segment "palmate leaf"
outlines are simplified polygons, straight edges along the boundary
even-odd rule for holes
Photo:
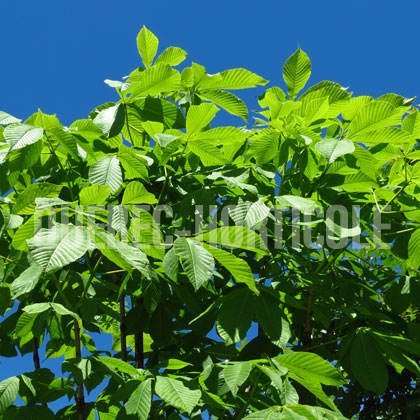
[[[177,256],[181,259],[181,263],[189,279],[195,290],[197,290],[213,276],[214,270],[214,259],[211,253],[204,248],[196,241],[192,239],[182,238],[178,238],[174,243],[174,250]]]
[[[305,85],[311,74],[311,63],[309,58],[305,52],[299,48],[293,55],[288,58],[283,68],[283,77],[287,85],[290,99],[294,99],[300,91]]]
[[[241,117],[247,123],[248,117],[248,110],[244,102],[239,98],[235,95],[229,92],[221,90],[208,90],[197,94],[201,98],[212,102],[219,106],[228,112],[232,114]]]
[[[123,181],[122,172],[119,160],[117,156],[105,156],[99,160],[92,165],[89,170],[89,179],[92,185],[105,185],[109,186],[112,192],[117,191],[120,187]]]
[[[90,244],[89,234],[86,228],[69,225],[58,224],[49,229],[42,229],[31,239],[27,241],[29,248],[34,259],[42,268],[46,272],[52,271],[56,269],[61,268],[75,261],[83,256],[89,248]]]
[[[187,116],[186,122],[187,136],[190,137],[194,134],[200,131],[207,126],[208,126],[218,111],[218,108],[214,104],[208,103],[203,103],[199,105],[192,105],[189,110]]]
[[[188,387],[180,380],[162,376],[157,376],[156,378],[155,393],[168,404],[185,411],[189,414],[192,411],[199,401],[201,397],[201,391],[198,389],[191,389]]]
[[[10,406],[14,403],[18,396],[19,390],[19,383],[20,383],[19,379],[15,376],[4,380],[0,384],[0,415],[3,415]]]
[[[130,398],[125,404],[124,406],[126,414],[130,416],[130,415],[135,416],[136,419],[147,420],[150,412],[152,395],[151,388],[152,379],[145,379],[138,387],[134,393]]]
[[[351,153],[355,150],[354,144],[349,140],[340,140],[330,138],[332,139],[324,139],[317,143],[316,142],[315,148],[328,162],[330,164],[334,162],[338,158],[346,154]]]
[[[137,36],[137,45],[138,51],[146,68],[150,67],[157,52],[159,42],[157,37],[149,30],[144,26],[140,31]]]
[[[124,95],[131,94],[131,98],[139,96],[155,96],[163,92],[170,92],[180,89],[181,76],[179,72],[171,67],[169,64],[163,63],[154,66],[139,74],[139,76],[134,79],[130,78],[128,83],[131,83],[130,87],[124,91]]]
[[[35,143],[42,139],[44,132],[43,128],[38,128],[28,124],[15,124],[9,125],[4,129],[3,135],[10,148],[9,152],[13,150],[20,149]]]
[[[255,87],[258,85],[264,85],[269,82],[260,76],[245,69],[241,68],[237,68],[224,71],[213,76],[204,77],[198,82],[197,86],[198,90],[211,89],[224,89],[228,90],[243,89]]]
[[[170,47],[166,49],[158,56],[156,60],[155,65],[162,63],[166,63],[172,66],[176,66],[178,65],[186,59],[187,54],[186,50],[185,52],[182,48],[176,47]]]

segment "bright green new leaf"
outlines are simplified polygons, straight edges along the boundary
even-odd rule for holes
[[[186,124],[187,132],[188,137],[189,137],[207,127],[215,116],[219,109],[213,104],[209,103],[203,103],[199,105],[192,105],[189,110],[187,116]]]
[[[43,128],[38,128],[28,124],[13,124],[6,127],[3,134],[6,141],[10,147],[10,151],[20,149],[35,143],[42,139],[44,132]]]
[[[228,90],[243,89],[255,87],[258,85],[264,85],[269,82],[260,76],[245,69],[241,68],[236,68],[225,71],[212,76],[203,77],[198,83],[197,86],[200,91],[207,89],[224,89]]]
[[[166,63],[172,66],[176,66],[185,60],[187,55],[187,52],[182,49],[178,47],[170,47],[166,49],[158,56],[156,60],[155,65],[162,63]]]
[[[84,187],[80,192],[80,204],[85,206],[92,205],[99,205],[104,204],[111,193],[110,187],[106,185],[94,185],[92,186]]]
[[[201,92],[198,94],[202,99],[210,101],[214,103],[233,115],[236,115],[240,117],[247,123],[248,117],[248,110],[244,102],[239,98],[235,95],[229,92],[221,90],[207,90],[209,91]]]
[[[396,125],[401,122],[401,117],[403,113],[387,102],[379,101],[372,101],[360,109],[348,127],[347,133],[347,137],[352,138],[357,134],[360,134],[379,129],[384,127]]]
[[[19,390],[19,380],[16,376],[3,380],[0,384],[0,415],[3,415],[10,406],[14,403],[18,396]]]
[[[305,52],[299,48],[296,52],[288,58],[283,68],[283,77],[287,85],[290,99],[294,99],[297,95],[302,89],[305,85],[309,78],[311,74],[311,63],[309,58]]]
[[[122,204],[126,205],[127,204],[154,204],[158,202],[155,196],[147,191],[143,184],[137,181],[131,181],[127,186],[125,190],[123,195]]]
[[[157,37],[149,30],[144,26],[143,26],[137,36],[137,45],[138,51],[146,68],[150,67],[157,52],[159,42]]]
[[[328,162],[330,164],[340,157],[346,154],[351,153],[355,150],[354,144],[349,140],[340,140],[330,138],[332,139],[324,139],[317,143],[316,142],[315,148]]]
[[[171,67],[170,64],[162,63],[154,66],[141,73],[139,77],[134,79],[129,79],[130,87],[124,91],[124,94],[131,94],[131,98],[139,96],[155,96],[163,92],[171,92],[180,89],[181,76],[179,72]]]

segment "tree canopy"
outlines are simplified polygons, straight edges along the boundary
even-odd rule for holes
[[[158,38],[143,26],[136,41],[143,64],[120,81],[106,80],[119,99],[96,107],[87,117],[64,127],[56,116],[38,111],[24,121],[0,111],[0,355],[16,363],[16,375],[0,381],[0,415],[4,419],[166,419],[330,420],[419,418],[420,296],[419,266],[420,262],[420,116],[413,99],[387,93],[377,98],[356,96],[334,81],[323,81],[307,88],[312,66],[307,54],[300,48],[286,60],[282,71],[286,89],[271,84],[259,98],[252,126],[248,124],[248,108],[235,91],[267,85],[267,79],[240,67],[209,75],[204,66],[196,64],[177,70],[188,54],[181,48],[171,46],[158,54]],[[19,356],[33,353],[34,371],[19,373]],[[60,359],[61,372],[54,372],[42,366],[43,357]],[[239,126],[220,126],[218,116],[228,112]],[[108,347],[100,336],[113,337]]]

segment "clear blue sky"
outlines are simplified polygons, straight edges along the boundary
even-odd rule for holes
[[[116,98],[114,91],[103,83],[104,78],[119,79],[140,64],[134,37],[144,24],[159,37],[162,49],[171,45],[183,47],[189,54],[186,63],[197,62],[206,66],[210,73],[236,67],[244,67],[256,72],[275,84],[283,83],[281,73],[283,63],[299,44],[312,59],[313,71],[310,84],[325,79],[337,81],[356,93],[377,96],[383,93],[393,92],[408,96],[420,95],[418,30],[420,14],[420,1],[408,0],[400,3],[384,0],[324,1],[302,0],[298,1],[268,0],[259,2],[243,0],[181,1],[152,1],[131,0],[118,2],[106,0],[90,0],[21,2],[14,0],[3,0],[0,32],[2,51],[0,109],[20,117],[28,116],[40,107],[44,112],[57,114],[63,123],[68,124],[79,118],[85,118],[90,110],[100,104]],[[243,96],[251,109],[256,107],[256,89]]]
[[[53,0],[31,1],[2,0],[0,32],[2,58],[0,67],[1,83],[0,109],[24,119],[40,108],[47,113],[56,113],[63,123],[70,124],[74,119],[84,118],[97,105],[117,98],[113,90],[103,83],[104,78],[119,79],[141,64],[137,51],[135,37],[144,24],[160,38],[160,51],[169,46],[180,46],[188,52],[187,65],[194,61],[206,66],[209,74],[235,67],[245,67],[270,80],[272,85],[283,86],[282,67],[286,59],[299,46],[307,52],[312,61],[311,84],[326,79],[338,82],[358,94],[378,96],[384,93],[393,92],[408,96],[420,96],[420,50],[418,43],[420,4],[419,0],[407,0],[403,2],[370,0],[341,2],[336,0],[322,1],[304,0],[296,1],[268,0],[259,2],[242,0],[182,1],[143,1],[75,0],[67,2]],[[0,358],[0,380],[11,375],[32,369],[31,355],[21,361]],[[246,100],[250,109],[257,108],[256,95],[262,91],[252,90],[246,94],[238,94]],[[51,361],[43,365],[55,369],[58,362]]]

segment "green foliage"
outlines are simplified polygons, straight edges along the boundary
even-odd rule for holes
[[[248,124],[247,105],[230,91],[267,85],[263,77],[239,67],[211,75],[196,62],[180,71],[174,68],[186,59],[186,51],[171,46],[158,54],[158,38],[144,26],[136,39],[143,66],[135,69],[122,81],[105,80],[118,94],[116,101],[100,105],[88,115],[65,128],[56,117],[39,111],[24,121],[0,111],[0,354],[3,358],[33,353],[34,371],[0,381],[0,415],[5,419],[33,418],[88,419],[290,419],[416,419],[420,416],[418,390],[420,346],[418,311],[420,299],[420,188],[419,112],[412,99],[389,93],[376,99],[366,96],[355,97],[336,82],[323,81],[304,90],[311,73],[311,61],[300,48],[285,62],[283,73],[288,95],[278,86],[269,87],[259,96],[254,127],[214,126],[218,116],[226,111],[230,120]],[[59,358],[63,372],[55,374],[42,366],[44,358]],[[94,333],[113,337],[111,346],[103,349]],[[55,413],[47,405],[63,397],[61,409]]]

